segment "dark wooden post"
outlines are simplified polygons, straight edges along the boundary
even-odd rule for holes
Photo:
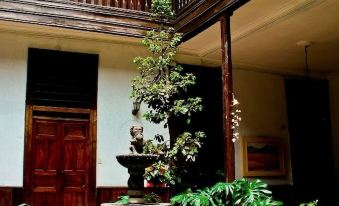
[[[233,136],[232,121],[233,83],[232,78],[232,67],[231,48],[230,25],[230,18],[224,16],[220,18],[221,30],[221,39],[222,61],[222,73],[223,95],[223,125],[225,145],[224,149],[225,153],[224,152],[225,158],[225,179],[228,183],[235,179],[235,171],[234,148],[234,144],[232,140]]]

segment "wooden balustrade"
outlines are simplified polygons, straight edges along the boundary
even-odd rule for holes
[[[101,6],[112,7],[127,9],[133,10],[144,11],[149,12],[151,7],[151,0],[68,0],[70,1],[82,3],[97,5]]]
[[[180,13],[187,8],[192,4],[197,2],[200,0],[173,0],[174,10],[175,8],[176,13]]]
[[[68,0],[70,1],[83,3],[97,5],[103,6],[120,8],[127,9],[142,11],[149,12],[151,7],[151,0]],[[200,1],[198,0],[173,0],[173,7],[176,12],[179,13],[186,9],[187,8],[193,3]]]

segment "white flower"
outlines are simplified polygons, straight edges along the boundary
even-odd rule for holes
[[[231,118],[233,132],[233,136],[232,141],[234,142],[238,140],[240,136],[239,131],[239,129],[241,118],[240,116],[241,110],[236,107],[240,104],[234,96],[234,93],[233,95],[233,111],[231,112],[232,120]]]

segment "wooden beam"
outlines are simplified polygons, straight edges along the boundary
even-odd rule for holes
[[[149,13],[138,11],[118,8],[100,7],[87,4],[79,4],[78,2],[66,1],[50,1],[28,0],[0,0],[0,20],[10,21],[56,27],[103,33],[135,37],[143,37],[146,32],[157,26],[156,23],[151,20]]]
[[[231,47],[230,24],[230,18],[224,16],[220,18],[221,34],[221,40],[222,62],[222,73],[223,95],[223,127],[225,139],[225,177],[227,182],[231,182],[235,179],[235,175],[234,144],[232,140],[233,136],[232,121],[232,115],[233,93],[232,68]]]
[[[10,21],[40,25],[80,30],[92,32],[104,33],[124,36],[139,37],[143,37],[147,31],[156,27],[156,23],[150,17],[149,8],[151,4],[151,0],[139,0],[142,4],[137,8],[145,11],[130,9],[118,8],[123,6],[123,0],[115,1],[100,1],[96,0],[70,1],[50,0],[46,1],[36,0],[0,0],[0,20]],[[250,0],[192,0],[185,9],[182,10],[174,21],[168,23],[169,26],[175,27],[177,31],[184,34],[183,40],[186,41],[218,21],[220,16],[229,15],[236,9]],[[95,5],[94,4],[109,4],[114,7]],[[78,3],[80,2],[88,2],[86,3]],[[172,0],[175,2],[178,0]]]
[[[249,1],[249,0],[206,0],[204,1],[196,1],[192,3],[189,7],[185,9],[185,12],[179,14],[174,23],[174,26],[177,31],[184,34],[183,37],[183,41],[186,41],[195,36],[199,33],[203,31],[215,23],[223,16],[231,16],[234,11]]]

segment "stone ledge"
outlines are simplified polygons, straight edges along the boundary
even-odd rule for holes
[[[102,203],[101,206],[170,206],[170,203],[152,203],[136,204],[129,204],[113,203]]]

